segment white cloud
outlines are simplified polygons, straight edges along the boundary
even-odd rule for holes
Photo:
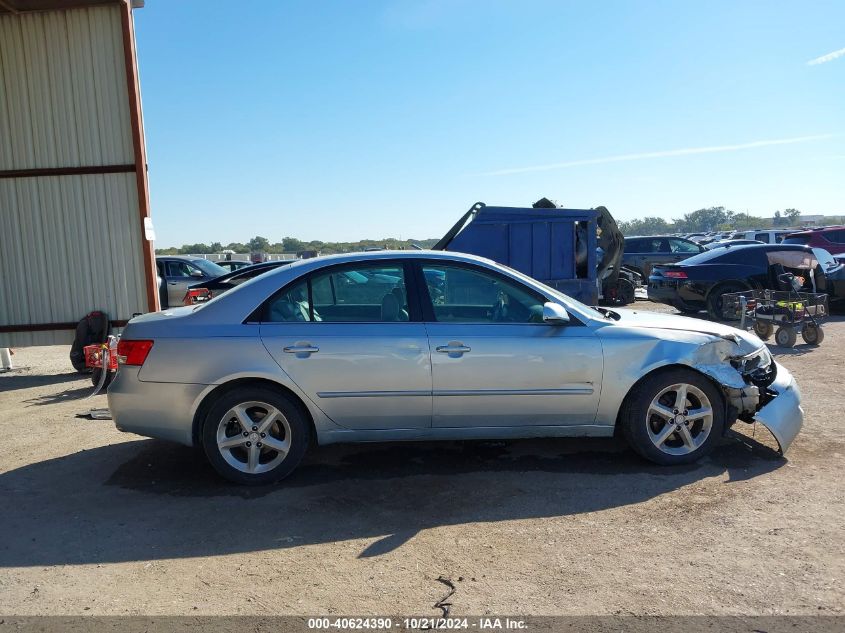
[[[576,160],[540,165],[503,169],[480,174],[487,176],[495,176],[554,170],[578,166],[669,157],[700,154],[737,151],[777,145],[783,145],[808,142],[831,138],[830,134],[756,141],[740,144],[702,147],[620,155],[600,158]]]
[[[843,48],[832,52],[813,59],[807,62],[808,65],[816,65],[826,63],[830,61],[834,60],[840,57],[845,56],[845,48]]]

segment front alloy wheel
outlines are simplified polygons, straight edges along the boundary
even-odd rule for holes
[[[655,396],[647,412],[646,426],[650,440],[660,450],[670,455],[684,455],[694,452],[707,440],[712,429],[713,419],[713,409],[709,399],[702,391],[693,385],[682,383],[668,386]]]
[[[721,392],[709,379],[692,369],[672,368],[653,373],[642,380],[632,389],[620,413],[620,421],[624,435],[633,449],[642,456],[661,465],[680,464],[694,462],[710,452],[714,448],[722,434],[725,423],[724,401]]]

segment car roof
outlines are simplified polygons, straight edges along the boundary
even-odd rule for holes
[[[158,260],[170,259],[174,260],[187,261],[195,261],[201,259],[206,259],[201,257],[196,256],[184,255],[159,255],[155,257]],[[215,261],[211,263],[216,263]]]
[[[658,235],[644,235],[626,236],[625,239],[662,239],[666,238],[683,239],[689,239],[682,236],[670,234],[660,234]]]
[[[832,225],[834,226],[819,227],[817,228],[803,229],[799,231],[795,231],[791,232],[791,235],[800,236],[804,236],[831,231],[835,231],[842,230],[845,226],[845,225]]]

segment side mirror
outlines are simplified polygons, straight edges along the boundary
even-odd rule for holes
[[[201,278],[204,276],[202,272],[203,271],[201,271],[197,269],[193,269],[189,272],[191,277]]]
[[[543,322],[550,325],[563,325],[570,322],[570,318],[565,308],[556,303],[548,302],[543,305]]]

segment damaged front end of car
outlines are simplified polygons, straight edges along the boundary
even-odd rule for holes
[[[777,441],[780,453],[785,453],[803,425],[803,410],[800,405],[801,395],[796,381],[786,368],[776,362],[765,345],[754,348],[751,337],[725,336],[697,348],[694,367],[709,376],[720,385],[726,397],[728,423],[738,420],[748,423],[759,422],[769,430]]]

